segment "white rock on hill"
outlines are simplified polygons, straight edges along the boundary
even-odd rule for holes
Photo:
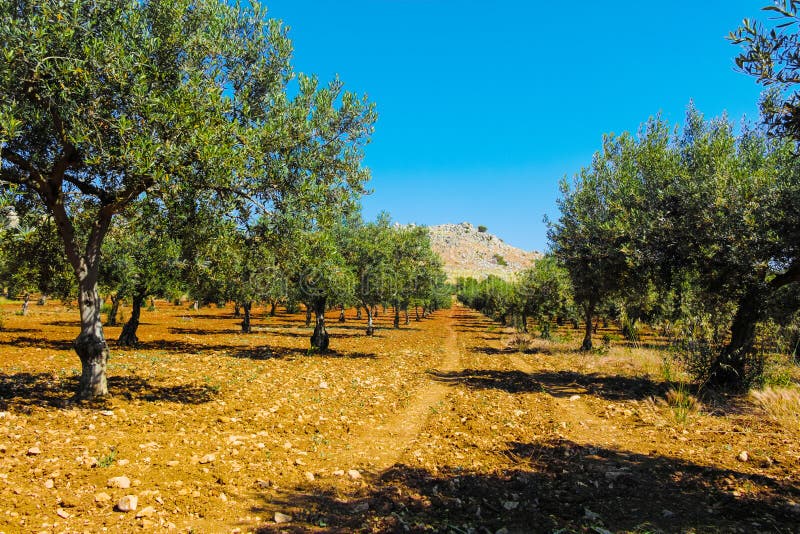
[[[530,252],[511,246],[498,237],[488,232],[480,232],[478,228],[467,222],[456,224],[446,224],[429,227],[432,247],[442,259],[449,280],[453,281],[460,276],[472,276],[480,279],[492,274],[508,280],[516,273],[532,265],[542,254],[534,251]]]

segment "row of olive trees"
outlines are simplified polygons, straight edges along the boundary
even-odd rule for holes
[[[82,331],[73,344],[83,366],[77,395],[83,399],[107,393],[106,367],[109,353],[102,326],[99,284],[107,255],[146,253],[149,242],[138,238],[146,233],[158,240],[159,233],[241,232],[246,242],[258,238],[248,230],[261,213],[267,218],[295,212],[300,220],[326,221],[363,192],[369,172],[361,166],[362,150],[371,135],[376,115],[371,103],[344,90],[338,79],[323,87],[312,77],[294,74],[290,64],[292,47],[282,23],[268,19],[259,4],[235,5],[217,0],[180,0],[173,2],[138,0],[97,0],[62,3],[39,0],[0,3],[0,188],[20,187],[18,204],[29,204],[31,217],[52,226],[77,290]],[[135,248],[104,246],[114,232],[135,242]],[[160,228],[144,214],[149,210],[169,213],[168,224]],[[142,274],[125,274],[132,292],[141,295]],[[226,227],[213,223],[217,218],[236,222]],[[198,280],[203,278],[202,265],[195,265]],[[155,256],[152,264],[164,267]],[[189,250],[186,239],[179,248]]]
[[[785,322],[800,307],[798,245],[800,220],[797,203],[800,192],[800,164],[795,155],[793,143],[767,136],[764,130],[746,125],[738,135],[727,118],[706,121],[697,111],[690,107],[683,129],[674,129],[656,117],[643,125],[638,135],[607,136],[591,164],[570,181],[562,182],[561,217],[550,225],[549,236],[554,254],[569,272],[576,304],[582,309],[587,326],[583,349],[591,348],[591,320],[600,307],[613,300],[658,307],[660,319],[708,316],[727,341],[706,370],[709,383],[720,385],[740,385],[744,379],[758,324],[768,319]]]
[[[567,271],[560,267],[554,257],[548,256],[535,262],[533,266],[519,273],[510,281],[492,275],[480,281],[473,278],[461,278],[457,280],[456,291],[460,302],[497,320],[502,324],[516,326],[521,332],[528,332],[528,319],[533,319],[538,324],[543,338],[549,338],[553,322],[577,322],[577,316],[572,297],[571,287]]]

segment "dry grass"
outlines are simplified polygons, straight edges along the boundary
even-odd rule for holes
[[[793,387],[776,387],[768,386],[760,390],[755,390],[751,391],[750,396],[759,407],[771,418],[786,428],[791,430],[800,431],[800,390]]]
[[[669,389],[663,398],[652,397],[646,400],[640,414],[643,420],[658,427],[671,426],[676,426],[684,427],[696,420],[701,414],[702,404],[695,396],[691,394],[683,383],[679,383],[674,387]]]

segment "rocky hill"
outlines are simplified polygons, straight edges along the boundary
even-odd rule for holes
[[[511,246],[498,237],[485,231],[481,232],[478,228],[467,222],[456,224],[446,224],[429,227],[432,246],[442,259],[448,279],[452,281],[461,276],[471,276],[480,279],[492,274],[508,279],[515,273],[532,265],[535,260],[541,258],[542,254],[538,252],[530,252]]]

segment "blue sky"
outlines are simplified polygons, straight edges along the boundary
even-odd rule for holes
[[[761,8],[768,0],[674,0],[666,2],[612,1],[574,2],[430,0],[266,0],[270,15],[287,23],[295,46],[295,70],[318,75],[323,82],[338,74],[349,90],[368,95],[376,104],[380,118],[364,162],[372,169],[372,193],[362,201],[368,219],[384,209],[401,223],[434,224],[465,221],[483,225],[513,245],[528,249],[546,250],[545,214],[557,218],[558,181],[589,163],[605,132],[635,131],[640,123],[660,111],[671,123],[681,122],[690,99],[708,117],[726,112],[737,121],[743,114],[755,120],[760,90],[753,79],[735,71],[733,60],[738,50],[724,38],[744,17],[765,18]]]

